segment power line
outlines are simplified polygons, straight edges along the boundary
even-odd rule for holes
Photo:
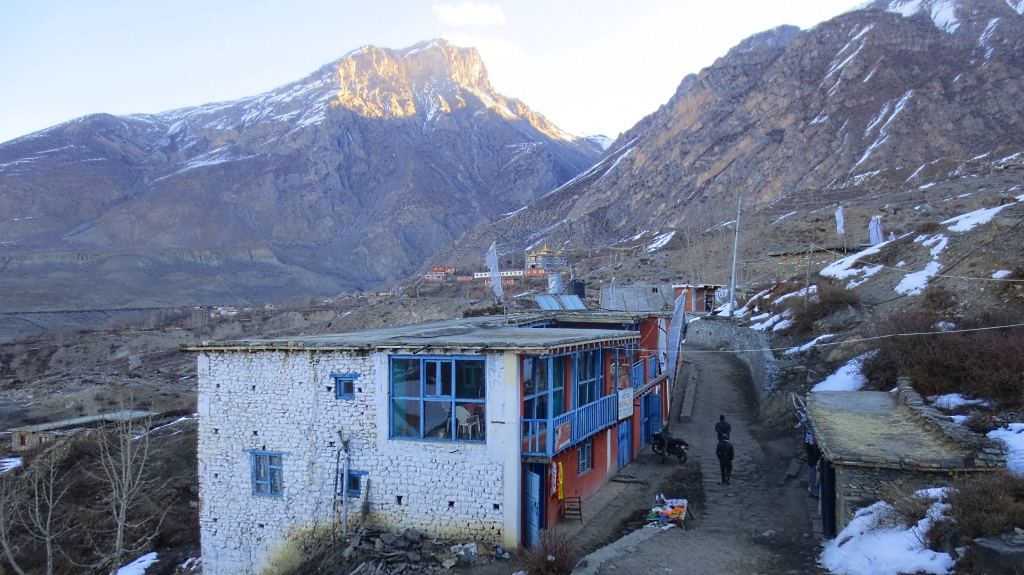
[[[917,332],[894,334],[890,334],[836,342],[824,343],[818,343],[809,345],[805,344],[808,348],[840,345],[850,343],[857,343],[869,341],[899,337],[928,336],[985,331],[1019,327],[1024,327],[1024,323],[953,330],[947,330],[936,332]],[[799,349],[805,346],[797,346],[794,348],[765,348],[741,350],[689,350],[685,353],[736,353],[751,352],[774,351],[787,351],[791,349]]]

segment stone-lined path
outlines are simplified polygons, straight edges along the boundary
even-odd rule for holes
[[[796,432],[765,429],[757,420],[756,402],[748,371],[733,355],[722,353],[701,353],[690,348],[682,356],[698,374],[692,421],[685,423],[671,423],[671,431],[690,443],[689,457],[701,466],[706,501],[703,515],[688,522],[687,529],[669,529],[648,537],[636,537],[636,543],[625,542],[614,556],[604,560],[597,569],[587,569],[601,575],[654,573],[744,575],[786,573],[812,574],[824,572],[814,562],[820,550],[809,511],[814,500],[808,497],[804,464],[797,476],[787,478],[786,471],[802,447]],[[731,485],[722,485],[715,450],[717,439],[713,429],[721,413],[732,423],[732,438],[736,453]]]

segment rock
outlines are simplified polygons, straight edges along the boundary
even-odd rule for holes
[[[421,561],[421,556],[417,553],[413,551],[408,551],[410,552],[406,552],[406,556],[409,561],[412,562],[417,562]]]
[[[374,549],[377,551],[383,551],[386,545],[385,544],[381,538],[378,538],[374,540]]]
[[[457,563],[457,558],[453,557],[442,562],[442,567],[446,569],[450,569],[456,565]]]
[[[403,537],[407,540],[411,542],[417,542],[421,540],[422,536],[420,532],[416,530],[411,528],[407,528],[403,533]]]
[[[434,551],[435,547],[434,541],[429,539],[422,542],[421,549],[424,552],[430,553]]]
[[[439,563],[443,563],[448,560],[455,557],[455,554],[450,552],[443,552],[445,553],[435,554],[434,559]]]
[[[385,532],[380,535],[380,540],[387,544],[393,544],[396,540],[395,536],[389,532]]]
[[[1024,536],[1013,534],[1005,534],[997,537],[975,539],[972,546],[974,566],[977,571],[989,575],[1015,575],[1017,567],[1024,562]]]

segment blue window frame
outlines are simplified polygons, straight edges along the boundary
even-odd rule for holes
[[[546,357],[524,356],[523,361],[523,377],[524,419],[546,419],[559,416],[565,413],[565,369],[569,356],[561,355],[552,357]]]
[[[602,396],[602,378],[601,349],[581,352],[576,356],[576,386],[575,407],[581,407],[599,400]]]
[[[352,374],[331,374],[331,378],[334,384],[335,394],[336,398],[341,399],[354,399],[355,395],[355,382],[358,378],[360,374]]]
[[[283,497],[283,459],[284,453],[264,451],[250,451],[252,468],[252,483],[253,495],[279,498]]]
[[[430,357],[411,357],[395,356],[391,358],[390,383],[391,406],[390,410],[391,438],[396,439],[419,439],[443,441],[482,442],[486,441],[485,414],[485,361],[480,358],[454,358],[450,356]]]
[[[593,443],[592,439],[589,439],[579,444],[578,449],[578,475],[581,475],[593,468]]]
[[[364,485],[364,479],[368,474],[368,472],[362,471],[357,471],[349,470],[348,475],[348,480],[347,485],[342,488],[346,490],[349,497],[361,497]],[[339,472],[339,484],[343,486],[345,482],[344,473],[344,469]]]

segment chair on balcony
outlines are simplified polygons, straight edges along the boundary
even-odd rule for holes
[[[472,439],[475,434],[480,434],[480,416],[471,414],[466,408],[460,405],[456,407],[456,417],[458,424],[459,437],[467,437]]]
[[[562,516],[566,519],[576,519],[583,523],[581,497],[565,497],[563,503]]]

